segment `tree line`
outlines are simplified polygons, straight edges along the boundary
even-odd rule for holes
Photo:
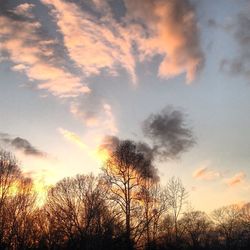
[[[175,177],[170,178],[166,185],[161,185],[156,170],[152,164],[149,152],[145,145],[126,140],[117,142],[110,147],[105,146],[108,156],[102,167],[101,175],[80,175],[65,178],[49,188],[46,201],[42,206],[37,206],[37,197],[32,179],[26,177],[22,172],[16,158],[10,152],[0,151],[0,250],[11,249],[15,250],[28,249],[77,249],[98,250],[111,249],[127,250],[140,249],[151,250],[184,249],[210,249],[245,250],[250,249],[250,203],[240,207],[233,205],[217,209],[210,214],[187,207],[188,194],[180,179]]]

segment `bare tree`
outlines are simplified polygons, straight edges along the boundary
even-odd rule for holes
[[[49,220],[52,225],[52,229],[56,238],[60,240],[64,239],[64,244],[72,248],[77,249],[82,246],[86,249],[98,249],[98,244],[99,244],[97,236],[101,239],[106,232],[106,230],[112,230],[111,226],[113,222],[108,210],[105,204],[104,195],[106,191],[103,187],[102,182],[99,178],[92,176],[79,175],[74,178],[66,178],[56,184],[56,186],[51,188],[48,195],[47,209],[47,215],[50,219]],[[112,232],[110,232],[110,233],[112,237]]]
[[[238,205],[232,205],[224,207],[214,210],[212,214],[213,219],[217,226],[218,232],[220,235],[222,239],[224,239],[227,249],[236,249],[239,240],[241,235],[241,220],[240,222],[241,216],[241,210]]]
[[[36,200],[36,196],[33,190],[33,185],[32,180],[24,177],[20,178],[18,184],[17,184],[15,193],[9,197],[8,201],[9,201],[8,207],[9,219],[10,225],[8,235],[9,233],[8,241],[8,245],[15,249],[23,249],[26,247],[33,245],[33,240],[30,236],[32,229],[32,218]]]
[[[180,179],[175,177],[172,177],[169,181],[167,185],[167,192],[168,200],[169,210],[173,218],[174,223],[175,237],[176,242],[178,239],[178,219],[184,206],[188,195]]]
[[[103,176],[109,188],[109,199],[115,203],[118,209],[118,213],[124,218],[126,234],[127,249],[132,249],[132,243],[140,231],[138,229],[141,224],[137,219],[139,215],[140,205],[139,197],[141,192],[141,188],[144,180],[152,177],[152,168],[151,161],[147,159],[136,143],[129,141],[118,141],[117,145],[113,149],[110,153],[110,157],[106,162],[103,168]]]
[[[31,179],[24,177],[18,165],[16,158],[10,153],[1,150],[0,155],[0,244],[2,248],[15,249],[24,249],[24,247],[32,244],[32,240],[30,237],[30,229],[32,228],[27,226],[31,221],[33,210],[35,205],[36,197],[33,191],[33,183]]]
[[[205,246],[207,237],[208,237],[209,233],[210,232],[212,223],[208,216],[203,212],[199,211],[192,210],[184,213],[183,216],[180,221],[180,224],[184,231],[186,243],[190,245],[193,249],[198,249]]]
[[[241,209],[241,220],[242,234],[241,239],[242,237],[242,244],[247,248],[245,249],[250,248],[250,203],[245,203]]]
[[[168,206],[167,199],[167,194],[166,189],[161,187],[159,183],[147,178],[143,180],[141,186],[141,190],[139,194],[139,198],[141,205],[141,214],[140,219],[141,223],[140,232],[137,236],[137,243],[143,235],[143,241],[146,248],[150,248],[154,244],[157,239],[159,231],[159,224],[162,218],[167,211]]]

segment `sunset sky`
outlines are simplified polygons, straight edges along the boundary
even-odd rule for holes
[[[150,142],[145,139],[142,130],[143,121],[152,114],[159,114],[166,106],[181,111],[184,115],[186,125],[191,129],[196,142],[188,151],[180,154],[178,158],[155,162],[163,186],[171,176],[180,176],[189,194],[189,199],[195,208],[207,211],[227,204],[249,202],[250,185],[250,0],[244,0],[171,0],[29,0],[0,0],[0,147],[15,153],[21,163],[23,171],[40,183],[52,184],[66,176],[72,176],[79,173],[100,173],[102,158],[98,153],[98,148],[105,136],[110,135],[125,139]]]

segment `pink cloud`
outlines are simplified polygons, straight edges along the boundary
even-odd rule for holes
[[[14,11],[13,12],[18,15],[22,15],[27,17],[32,18],[33,16],[31,12],[31,11],[34,6],[33,4],[28,3],[25,3],[18,5]]]
[[[246,174],[244,172],[240,172],[238,173],[237,173],[232,177],[225,180],[225,182],[228,186],[233,187],[238,185],[244,183],[245,177],[246,179]]]
[[[192,5],[186,0],[181,1],[155,0],[133,0],[135,1],[125,0],[126,5],[128,9],[128,13],[129,17],[136,20],[138,19],[144,22],[148,29],[145,33],[144,38],[140,36],[138,42],[142,60],[143,59],[159,54],[163,55],[163,59],[159,67],[159,76],[165,78],[170,78],[178,75],[182,73],[186,73],[187,82],[191,82],[195,77],[199,68],[203,65],[204,57],[199,42],[199,32],[197,24],[195,11]],[[150,9],[150,15],[147,14]]]
[[[167,78],[173,77],[185,72],[188,83],[192,81],[203,64],[204,58],[199,41],[199,32],[196,19],[196,14],[192,5],[186,0],[182,1],[144,0],[125,0],[125,4],[127,9],[127,18],[118,22],[114,18],[108,2],[96,0],[89,3],[94,5],[96,11],[99,11],[101,17],[98,19],[94,16],[80,8],[74,2],[66,2],[59,0],[42,0],[43,3],[51,7],[53,11],[50,13],[56,14],[56,22],[64,39],[64,44],[68,51],[70,57],[83,71],[86,75],[99,74],[104,68],[112,75],[116,74],[120,66],[127,70],[130,75],[133,82],[136,82],[136,75],[135,71],[137,56],[143,61],[148,59],[157,54],[162,55],[163,59],[159,67],[158,73],[160,77]],[[136,56],[133,50],[135,44],[139,50]],[[105,8],[105,12],[100,10]],[[150,15],[147,14],[150,9]],[[143,29],[140,23],[143,23]]]
[[[5,28],[0,30],[1,40],[2,38],[0,50],[8,54],[7,58],[14,64],[12,68],[15,71],[26,74],[28,78],[36,84],[38,89],[43,89],[48,91],[52,94],[59,97],[73,97],[81,94],[90,92],[90,90],[82,81],[79,77],[72,74],[62,67],[56,65],[53,50],[49,45],[54,41],[44,39],[38,34],[41,27],[40,23],[36,21],[24,21],[16,20],[6,16],[0,16],[0,25]],[[26,12],[29,14],[33,5],[21,4],[14,11],[19,14],[27,17]]]
[[[166,78],[173,77],[182,73],[186,73],[188,82],[193,81],[198,68],[203,64],[203,55],[200,48],[197,23],[194,9],[187,0],[181,2],[177,1],[147,0],[125,1],[127,12],[127,17],[117,22],[107,1],[94,0],[90,2],[101,17],[98,19],[93,15],[79,7],[76,3],[59,0],[42,0],[41,2],[50,8],[55,21],[62,36],[64,45],[69,56],[82,71],[85,79],[89,76],[100,74],[103,70],[107,70],[111,75],[118,75],[119,69],[124,68],[128,73],[133,83],[137,82],[136,69],[136,62],[138,58],[143,61],[148,59],[157,54],[164,56],[158,71],[160,77]],[[74,97],[91,91],[81,77],[75,75],[57,62],[53,47],[57,43],[50,39],[42,38],[38,31],[41,31],[41,24],[35,20],[32,12],[33,4],[24,3],[17,6],[12,12],[23,17],[22,21],[5,16],[0,16],[1,51],[7,52],[10,60],[14,63],[13,70],[26,74],[30,80],[37,81],[38,89],[45,89],[57,97]],[[150,9],[151,15],[144,14]],[[133,50],[136,46],[138,54]],[[95,123],[93,119],[88,123]]]
[[[87,127],[91,128],[96,131],[96,133],[101,135],[103,136],[107,134],[112,135],[118,134],[118,130],[114,114],[111,105],[104,101],[99,102],[101,103],[95,104],[98,106],[94,106],[94,110],[88,110],[88,105],[90,104],[83,105],[83,106],[78,103],[72,103],[71,106],[71,113],[76,117],[82,121]],[[98,112],[94,112],[97,108]]]
[[[220,173],[216,171],[210,170],[209,169],[207,166],[203,166],[195,170],[193,174],[193,178],[203,180],[213,180],[218,178],[222,175]]]
[[[42,0],[43,3],[53,8],[53,15],[56,14],[56,21],[64,39],[64,44],[68,51],[69,57],[84,71],[82,72],[88,76],[94,74],[99,74],[103,69],[107,69],[112,75],[116,73],[120,66],[126,69],[134,83],[136,82],[135,65],[135,60],[131,52],[132,49],[131,36],[128,35],[128,31],[114,21],[109,12],[99,20],[98,20],[83,10],[81,10],[75,3],[64,2],[60,0]],[[99,1],[95,1],[96,8],[104,5]],[[107,10],[107,5],[104,6]]]

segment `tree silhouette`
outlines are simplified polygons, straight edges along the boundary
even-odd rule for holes
[[[2,150],[0,153],[0,244],[1,248],[14,249],[22,249],[26,246],[32,245],[32,239],[30,239],[30,233],[31,227],[27,227],[31,219],[33,211],[35,205],[36,197],[33,191],[33,184],[31,179],[27,178],[22,174],[17,162],[16,158],[11,154]]]
[[[174,222],[175,240],[178,241],[178,232],[179,234],[178,227],[178,219],[180,215],[187,198],[187,193],[180,179],[175,177],[172,177],[169,181],[167,185],[167,189],[168,201],[170,212],[172,216]]]
[[[213,211],[210,217],[202,211],[186,210],[184,206],[187,198],[187,193],[180,179],[172,177],[165,187],[160,185],[151,161],[152,157],[145,154],[147,148],[131,141],[118,141],[109,151],[109,156],[103,167],[103,172],[100,176],[88,175],[79,175],[61,180],[48,190],[47,199],[43,206],[37,206],[33,182],[23,174],[15,157],[8,152],[0,151],[0,250],[56,250],[62,249],[69,250],[73,249],[102,250],[106,249],[117,250],[143,249],[148,250],[168,250],[172,249],[187,250],[248,250],[250,246],[250,207],[249,203],[241,206],[235,205],[220,208]]]
[[[133,243],[140,234],[140,230],[138,230],[141,225],[141,221],[137,221],[140,211],[141,205],[139,200],[139,196],[142,190],[143,179],[144,180],[152,177],[150,170],[152,169],[152,165],[151,161],[147,159],[136,143],[127,140],[123,141],[119,141],[111,153],[103,168],[103,176],[109,188],[109,199],[116,205],[118,214],[124,217],[127,249],[133,249]]]

